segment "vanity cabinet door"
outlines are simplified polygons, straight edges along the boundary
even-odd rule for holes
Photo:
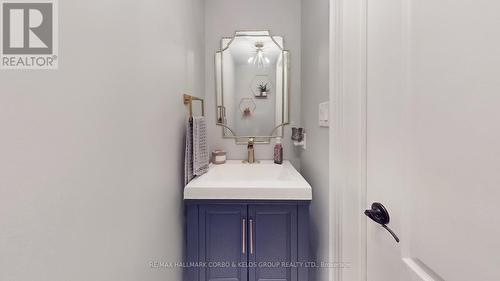
[[[297,267],[288,266],[288,265],[283,266],[282,262],[289,263],[297,262],[298,249],[297,248],[298,243],[297,238],[298,231],[297,226],[297,205],[250,205],[248,209],[249,231],[249,262],[251,266],[249,268],[249,281],[265,281],[269,280],[278,281],[297,281]],[[274,268],[275,263],[281,263]]]
[[[241,204],[223,204],[219,205],[200,205],[199,228],[199,249],[200,259],[207,263],[205,268],[200,271],[199,281],[247,281],[247,268],[242,266],[238,266],[238,264],[246,264],[247,262],[247,205]]]

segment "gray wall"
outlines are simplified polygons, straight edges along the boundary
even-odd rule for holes
[[[180,261],[182,257],[182,134],[186,111],[180,100],[183,92],[204,93],[203,0],[157,0],[141,1],[87,0],[83,1],[60,1],[60,69],[56,71],[0,71],[0,250],[0,280],[70,280],[74,281],[103,280],[181,280],[181,270],[149,269],[148,261]]]
[[[302,5],[302,94],[301,98],[302,126],[306,129],[307,137],[307,149],[301,153],[301,170],[304,177],[313,187],[313,200],[311,206],[311,236],[311,244],[313,256],[317,261],[327,261],[329,245],[329,155],[328,151],[329,143],[329,129],[318,126],[318,104],[329,100],[329,0],[303,0]],[[312,272],[312,281],[328,281],[328,269],[319,269]]]
[[[234,121],[234,130],[237,134],[244,135],[260,135],[267,134],[273,130],[277,124],[281,123],[281,118],[276,122],[276,115],[278,111],[281,113],[276,107],[278,96],[274,87],[276,79],[276,65],[267,66],[260,69],[259,68],[258,75],[266,75],[269,77],[273,84],[270,96],[267,98],[253,98],[254,94],[250,86],[256,74],[255,66],[247,63],[238,63],[234,70],[238,79],[236,79],[235,91],[227,94],[227,96],[231,95],[234,103],[237,107],[232,118]],[[250,118],[243,117],[239,105],[242,98],[248,98],[252,97],[256,106]]]
[[[232,139],[222,139],[222,129],[216,126],[215,106],[214,57],[216,51],[220,49],[220,38],[232,36],[236,30],[270,30],[272,34],[283,36],[285,41],[285,48],[290,50],[291,54],[291,119],[296,125],[300,123],[300,86],[301,72],[300,61],[301,47],[300,0],[275,0],[271,1],[265,0],[206,0],[205,10],[206,66],[206,97],[209,131],[210,149],[222,148],[228,151],[228,159],[243,159],[247,158],[245,145],[236,145]],[[289,125],[285,131],[286,135],[283,142],[285,159],[288,159],[299,169],[299,159],[290,139],[291,130]],[[257,159],[273,159],[273,144],[256,146],[255,153]]]

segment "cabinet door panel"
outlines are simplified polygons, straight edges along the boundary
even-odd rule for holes
[[[297,268],[288,265],[297,261],[297,205],[251,205],[249,208],[249,219],[254,225],[249,227],[253,232],[248,236],[254,241],[249,241],[249,245],[253,244],[253,253],[249,251],[249,260],[253,266],[249,267],[249,281],[297,281]],[[282,263],[288,263],[284,267]]]
[[[245,267],[235,266],[239,263],[246,263],[247,261],[246,245],[246,241],[247,231],[246,225],[247,213],[247,205],[226,205],[204,205],[200,207],[200,231],[199,235],[200,247],[200,258],[207,263],[207,267],[200,271],[200,281],[247,281],[247,271]]]

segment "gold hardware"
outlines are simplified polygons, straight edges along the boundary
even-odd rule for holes
[[[233,136],[236,136],[235,132],[228,126],[222,123],[216,123],[216,125],[221,126],[228,130],[229,131],[230,131]]]
[[[246,219],[242,219],[242,253],[245,254],[246,252]]]
[[[256,162],[255,160],[254,147],[254,138],[252,137],[248,139],[247,152],[248,157],[246,162],[250,164],[252,164]]]
[[[274,132],[280,128],[280,127],[284,127],[286,125],[290,125],[290,123],[288,122],[284,122],[286,123],[282,123],[275,127],[273,129],[270,134],[270,136],[274,136]]]
[[[183,97],[183,103],[186,105],[188,105],[189,111],[189,117],[192,118],[193,116],[192,102],[195,101],[200,101],[201,103],[202,116],[204,116],[204,100],[200,98],[184,94]]]
[[[249,220],[250,226],[250,254],[254,254],[254,250],[253,235],[253,219],[251,219]]]

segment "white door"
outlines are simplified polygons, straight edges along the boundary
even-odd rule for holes
[[[367,209],[372,202],[381,202],[390,214],[389,226],[402,241],[398,244],[387,230],[367,217],[366,224],[366,279],[371,281],[436,280],[463,281],[496,281],[500,280],[500,150],[500,1],[471,0],[369,0],[366,9],[367,59],[366,188]]]
[[[394,237],[385,229],[367,217],[366,224],[367,281],[396,281],[411,280],[409,273],[406,269],[402,259],[405,255],[405,248],[408,243],[408,233],[404,232],[407,215],[407,201],[409,166],[408,152],[411,132],[410,119],[411,109],[409,93],[405,91],[406,83],[405,47],[404,43],[405,34],[404,15],[402,11],[402,1],[390,0],[367,1],[367,84],[366,163],[366,209],[370,210],[373,202],[381,203],[388,212],[390,220],[387,226],[402,240],[398,243]]]

